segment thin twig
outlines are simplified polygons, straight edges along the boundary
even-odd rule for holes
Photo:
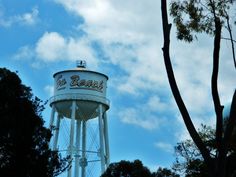
[[[228,40],[233,42],[236,43],[236,40],[230,39],[231,38],[221,37],[221,39]]]

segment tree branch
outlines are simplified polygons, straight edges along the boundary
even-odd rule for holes
[[[231,38],[221,37],[221,39],[228,40],[232,41],[232,42],[236,43],[236,40],[230,39]]]
[[[186,107],[183,101],[178,88],[175,78],[171,62],[169,53],[170,37],[171,24],[168,23],[167,9],[166,4],[166,0],[161,0],[162,21],[163,31],[164,41],[164,45],[162,49],[163,51],[164,60],[168,78],[171,89],[176,102],[181,113],[183,119],[190,135],[192,138],[194,142],[200,151],[208,167],[210,175],[214,176],[212,173],[214,168],[212,162],[209,151],[208,150],[205,145],[201,139],[194,126],[188,112]]]
[[[224,145],[222,144],[223,128],[223,106],[221,106],[218,90],[218,82],[219,62],[220,45],[221,37],[221,32],[222,26],[219,18],[215,16],[215,31],[214,42],[213,61],[213,66],[211,84],[211,88],[213,101],[216,115],[216,139],[217,153],[218,158],[217,158],[216,175],[220,177],[222,176],[223,177],[225,172],[225,157],[223,151]]]
[[[232,100],[231,105],[229,119],[228,117],[228,122],[226,127],[224,136],[223,141],[224,146],[225,150],[225,155],[227,151],[226,151],[228,147],[232,133],[236,123],[236,108],[235,110],[236,106],[236,90],[235,90]]]
[[[232,32],[232,30],[230,26],[228,13],[226,19],[227,21],[227,27],[230,37],[232,52],[233,58],[235,69],[236,67],[236,60],[235,56],[234,43]]]
[[[218,81],[219,63],[219,56],[220,48],[221,32],[221,28],[222,28],[220,20],[216,16],[215,23],[215,33],[214,42],[213,61],[213,66],[211,84],[211,88],[213,101],[216,115],[216,137],[217,147],[221,148],[220,147],[222,144],[222,137],[223,119],[222,114],[223,110],[223,106],[221,106],[220,100],[218,92]]]
[[[236,108],[235,110],[236,104],[236,92],[235,90],[233,97],[230,110],[230,114],[225,131],[224,136],[222,142],[222,147],[221,147],[218,159],[217,170],[217,177],[220,177],[225,176],[226,170],[226,160],[230,139],[232,135],[233,130],[235,126],[236,120]]]

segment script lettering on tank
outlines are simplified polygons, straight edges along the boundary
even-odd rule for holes
[[[70,87],[72,89],[84,89],[93,90],[101,92],[103,92],[103,86],[104,88],[103,84],[104,84],[103,80],[99,81],[95,80],[92,80],[80,79],[80,76],[78,75],[73,75],[69,78],[71,78]]]
[[[57,90],[61,90],[66,88],[66,82],[67,84],[65,77],[64,79],[62,75],[59,75],[59,76],[56,81],[56,88]]]

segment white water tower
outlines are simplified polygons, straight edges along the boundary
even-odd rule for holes
[[[52,145],[52,150],[65,151],[70,157],[71,167],[67,171],[67,177],[87,177],[92,175],[87,172],[89,163],[100,163],[100,173],[102,174],[109,165],[109,152],[108,131],[107,116],[106,112],[109,108],[109,101],[106,97],[106,90],[108,77],[101,73],[87,70],[85,61],[77,61],[77,68],[58,72],[53,75],[54,79],[54,95],[50,100],[50,105],[52,109],[50,121],[50,128],[53,132]],[[68,127],[68,143],[66,149],[60,149],[60,141],[64,137],[60,137],[61,131],[61,126],[63,121],[67,121]],[[96,123],[98,128],[93,130],[94,135],[98,137],[98,143],[91,143],[88,148],[88,122]],[[95,153],[97,159],[88,159],[91,157],[88,153]],[[54,119],[56,120],[54,124]]]

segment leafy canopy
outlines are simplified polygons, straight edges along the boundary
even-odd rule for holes
[[[184,175],[187,177],[210,176],[207,172],[207,168],[205,163],[200,152],[192,140],[186,140],[179,143],[175,146],[176,160],[173,166],[173,170],[180,174]],[[215,130],[213,129],[209,126],[202,125],[200,129],[199,128],[199,133],[204,142],[209,150],[213,159],[216,159],[216,147],[215,134]],[[236,134],[233,134],[233,138],[230,143],[229,150],[229,152],[227,156],[226,168],[227,168],[226,172],[226,176],[229,177],[233,177],[233,174],[236,173],[235,168],[236,170],[236,152],[234,140],[235,140]],[[225,125],[226,123],[228,121],[225,121]]]
[[[158,170],[157,171],[152,173],[147,167],[143,166],[142,162],[139,160],[134,160],[133,162],[122,160],[121,162],[115,163],[110,164],[106,171],[102,175],[101,177],[178,177],[180,176],[169,169],[165,168],[158,168]]]
[[[123,160],[117,163],[114,163],[110,164],[106,171],[100,176],[103,177],[122,177],[120,176],[129,177],[152,177],[151,173],[147,167],[143,166],[142,162],[140,160],[136,160],[132,162],[127,161]]]
[[[51,177],[57,175],[67,168],[66,159],[62,159],[58,153],[50,150],[48,145],[51,137],[51,133],[49,129],[45,128],[41,113],[44,108],[40,99],[33,96],[30,88],[22,84],[20,79],[16,73],[12,72],[5,68],[0,68],[0,140],[0,176],[15,177],[24,177],[28,176],[33,177]]]
[[[229,17],[229,13],[230,9],[235,1],[236,0],[181,0],[183,1],[177,0],[172,0],[171,4],[170,5],[170,14],[173,18],[173,20],[177,28],[177,38],[181,40],[183,40],[187,42],[191,42],[195,39],[197,39],[196,33],[205,33],[210,35],[214,35],[215,29],[214,22],[217,18],[222,24],[222,25],[226,22]]]

